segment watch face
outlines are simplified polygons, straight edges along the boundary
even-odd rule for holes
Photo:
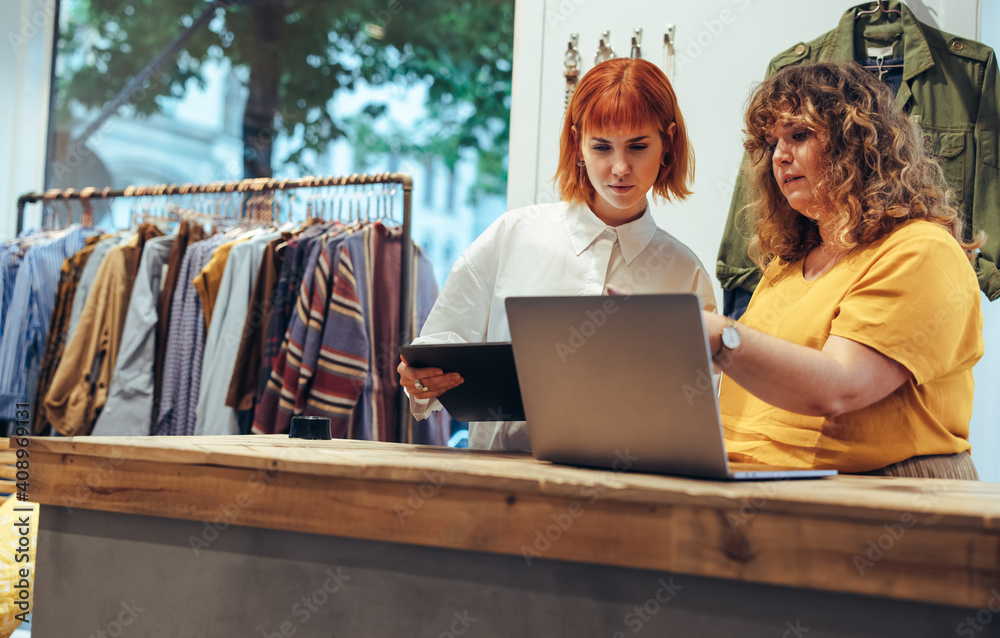
[[[739,347],[741,343],[741,336],[739,332],[735,327],[727,326],[724,329],[721,335],[721,340],[724,346],[729,350],[733,350]]]

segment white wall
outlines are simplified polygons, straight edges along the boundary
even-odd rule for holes
[[[510,207],[557,200],[551,181],[558,160],[558,140],[564,105],[563,60],[570,34],[579,32],[584,71],[591,68],[601,31],[610,29],[615,53],[628,56],[631,31],[643,27],[643,58],[661,64],[664,24],[676,24],[677,56],[673,81],[695,151],[697,167],[694,195],[681,204],[653,204],[653,212],[658,224],[692,248],[712,274],[742,153],[741,119],[751,85],[761,80],[771,58],[802,41],[809,41],[836,27],[842,14],[861,0],[831,0],[789,3],[785,0],[704,0],[700,2],[664,2],[660,0],[616,0],[613,11],[601,0],[518,0],[516,8],[514,75],[508,203]],[[1000,308],[986,307],[986,356],[976,369],[977,399],[972,426],[973,455],[984,479],[1000,482],[1000,439],[993,424],[1000,407],[1000,394],[994,390],[1000,383]],[[910,0],[907,4],[920,20],[959,36],[975,39],[980,35],[981,0]],[[721,291],[716,283],[716,295],[721,303]]]
[[[54,14],[56,0],[1,0],[0,5],[0,24],[5,26],[0,45],[0,86],[4,87],[4,97],[0,102],[0,120],[7,129],[0,137],[0,241],[16,235],[16,201],[18,196],[29,191],[40,191],[43,187]]]

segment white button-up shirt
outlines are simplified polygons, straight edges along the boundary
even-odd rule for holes
[[[507,296],[603,295],[609,285],[627,294],[695,292],[707,311],[717,310],[710,277],[692,250],[658,227],[647,210],[638,220],[616,227],[606,225],[585,206],[558,203],[531,206],[509,211],[494,222],[464,253],[452,269],[415,343],[504,342],[511,339],[505,305]],[[475,422],[470,424],[469,447],[521,451],[530,450],[525,422]],[[415,418],[423,418],[442,406],[437,399],[421,400],[409,398]]]

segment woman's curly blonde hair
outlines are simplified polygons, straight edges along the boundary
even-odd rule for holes
[[[958,211],[950,204],[947,184],[938,161],[931,154],[918,125],[896,105],[888,87],[856,63],[819,62],[786,67],[757,87],[751,97],[745,118],[745,147],[751,160],[745,170],[755,197],[741,214],[749,215],[754,231],[748,254],[762,270],[776,258],[786,262],[797,262],[822,242],[816,223],[790,207],[774,177],[771,160],[773,149],[766,140],[777,124],[788,118],[801,121],[803,126],[815,132],[825,147],[821,157],[821,178],[813,185],[816,196],[828,202],[830,214],[835,216],[829,244],[847,250],[879,240],[910,219],[926,219],[948,230],[969,253],[983,244],[984,235],[966,236]]]

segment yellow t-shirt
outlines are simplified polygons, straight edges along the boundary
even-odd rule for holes
[[[808,468],[833,468],[847,473],[873,470],[919,455],[956,453],[969,450],[968,434],[973,402],[973,366],[984,353],[979,289],[974,271],[963,251],[947,231],[927,221],[911,221],[875,243],[855,250],[828,272],[810,282],[803,278],[803,262],[773,264],[756,290],[741,323],[762,332],[821,351],[831,334],[867,345],[905,366],[914,376],[886,398],[870,406],[832,419],[796,414],[764,403],[724,376],[721,387],[720,408],[730,461]]]

